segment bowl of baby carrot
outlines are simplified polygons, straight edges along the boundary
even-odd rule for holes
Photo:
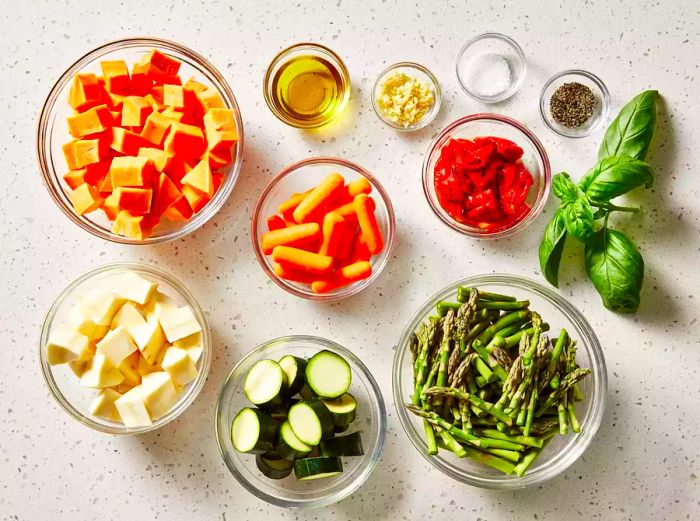
[[[386,192],[376,178],[362,167],[344,159],[328,157],[314,157],[297,162],[283,169],[263,190],[253,211],[251,236],[256,255],[265,273],[280,287],[297,296],[313,300],[337,300],[357,293],[369,285],[377,278],[387,262],[394,242],[395,218],[392,205]]]
[[[37,129],[37,156],[44,183],[57,206],[75,223],[92,234],[110,241],[131,244],[145,244],[177,239],[200,227],[220,209],[232,191],[240,171],[243,142],[243,127],[239,109],[233,93],[223,77],[203,56],[177,43],[161,39],[144,37],[118,40],[97,47],[71,65],[53,86],[41,111]]]

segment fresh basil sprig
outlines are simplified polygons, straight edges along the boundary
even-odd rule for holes
[[[599,151],[599,161],[576,186],[566,173],[556,174],[553,179],[553,192],[561,201],[560,206],[547,226],[539,250],[539,260],[542,272],[551,285],[558,286],[558,273],[566,237],[571,236],[585,243],[585,264],[587,273],[602,298],[605,307],[615,312],[630,313],[638,310],[644,274],[644,262],[635,244],[624,234],[608,227],[609,216],[614,212],[636,213],[639,209],[619,206],[611,201],[639,186],[650,187],[653,181],[652,167],[644,162],[655,128],[657,91],[649,90],[641,93],[626,105],[607,130]],[[600,225],[595,224],[599,219],[605,219]]]

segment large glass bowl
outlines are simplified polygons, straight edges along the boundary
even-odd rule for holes
[[[135,263],[115,263],[103,266],[85,274],[73,282],[58,296],[48,312],[41,331],[39,356],[42,373],[52,395],[63,409],[72,417],[84,425],[98,431],[111,434],[138,434],[152,431],[165,425],[180,416],[194,400],[204,386],[211,362],[212,352],[210,331],[204,314],[192,294],[175,278],[160,270],[146,265]],[[169,412],[148,426],[128,428],[121,423],[94,416],[89,413],[89,405],[97,395],[96,391],[81,386],[78,379],[67,364],[52,366],[48,364],[46,348],[52,329],[65,321],[72,306],[76,304],[83,293],[100,288],[109,288],[113,281],[126,271],[131,271],[147,279],[158,283],[158,290],[170,297],[180,306],[186,305],[190,307],[202,328],[202,339],[203,351],[197,363],[198,376],[188,384],[176,403]]]
[[[190,49],[177,43],[162,39],[145,37],[123,39],[107,43],[91,51],[79,59],[63,73],[51,90],[42,108],[38,122],[36,142],[38,161],[43,180],[53,200],[69,219],[88,232],[103,239],[126,244],[149,244],[178,239],[202,226],[221,208],[231,193],[238,177],[242,162],[243,142],[243,125],[238,105],[231,89],[219,71],[201,55]],[[191,77],[200,82],[215,88],[228,108],[232,109],[239,138],[233,149],[233,160],[226,169],[223,183],[209,203],[186,222],[172,222],[165,219],[155,228],[153,234],[144,240],[137,240],[112,233],[111,224],[102,211],[96,211],[82,216],[76,213],[68,197],[69,189],[62,177],[68,170],[62,151],[62,145],[73,139],[68,132],[66,118],[73,112],[67,100],[72,79],[78,72],[92,72],[100,75],[100,60],[125,60],[129,66],[153,49],[157,49],[167,55],[181,61],[180,74],[184,81]]]
[[[337,502],[353,493],[367,480],[377,463],[383,447],[386,428],[386,411],[381,392],[375,380],[365,365],[353,353],[332,341],[312,336],[287,336],[268,341],[251,350],[233,369],[222,386],[217,403],[215,424],[217,440],[220,452],[229,470],[244,488],[259,498],[277,506],[300,508],[309,508],[327,506]],[[364,456],[343,458],[344,473],[334,477],[309,481],[298,481],[293,474],[281,480],[274,480],[266,477],[257,469],[254,455],[238,453],[233,447],[230,434],[231,424],[236,413],[242,408],[250,405],[242,390],[245,376],[253,365],[261,359],[278,359],[287,354],[307,358],[321,350],[329,350],[342,356],[350,365],[352,372],[352,382],[349,392],[357,399],[357,418],[350,427],[350,431],[361,429]]]
[[[280,287],[297,296],[312,300],[338,300],[355,294],[370,285],[379,275],[388,261],[393,246],[396,226],[394,212],[389,196],[376,178],[362,167],[344,159],[329,157],[314,157],[297,162],[287,167],[269,182],[260,195],[253,210],[251,236],[256,256],[266,274]],[[348,183],[362,176],[372,184],[371,196],[376,204],[375,214],[384,239],[384,250],[371,258],[372,272],[370,277],[327,293],[319,294],[313,293],[308,285],[281,279],[275,273],[271,256],[264,254],[261,245],[261,237],[267,230],[266,220],[268,216],[276,214],[278,206],[296,192],[303,192],[315,186],[332,172],[340,173]]]
[[[449,125],[437,135],[430,145],[424,160],[422,174],[424,192],[433,211],[442,221],[456,231],[475,238],[500,238],[513,235],[522,230],[535,220],[544,207],[549,194],[551,178],[551,169],[548,157],[542,143],[525,125],[508,117],[491,113],[481,113],[462,117]],[[472,139],[486,136],[493,136],[511,140],[524,150],[522,161],[532,175],[533,183],[525,202],[529,205],[530,209],[521,219],[505,227],[486,230],[455,221],[440,205],[434,185],[434,172],[442,147],[452,138]]]
[[[591,443],[602,421],[607,393],[607,370],[601,346],[589,323],[577,309],[557,293],[527,278],[502,274],[472,276],[446,287],[429,299],[412,318],[403,332],[396,350],[392,372],[392,382],[395,406],[402,426],[414,446],[432,465],[451,478],[478,487],[496,489],[517,489],[540,484],[562,473],[580,457]],[[591,369],[592,373],[579,384],[584,398],[582,402],[577,403],[577,413],[582,429],[580,434],[556,435],[536,460],[524,476],[508,475],[468,458],[458,459],[450,452],[442,449],[437,456],[428,456],[422,420],[406,410],[403,404],[410,403],[413,392],[413,365],[409,343],[411,336],[421,323],[434,314],[436,302],[445,299],[455,301],[458,286],[476,287],[481,290],[516,296],[519,300],[530,299],[531,309],[538,312],[556,334],[564,327],[571,337],[577,341],[577,362],[582,367]]]

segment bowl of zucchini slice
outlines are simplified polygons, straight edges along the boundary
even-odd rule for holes
[[[360,487],[370,475],[378,461],[383,445],[386,427],[386,410],[378,385],[364,364],[348,350],[329,340],[311,336],[288,336],[269,341],[253,349],[235,366],[222,386],[217,404],[216,431],[219,449],[227,466],[236,479],[250,492],[269,503],[284,507],[307,508],[326,506],[345,498]]]

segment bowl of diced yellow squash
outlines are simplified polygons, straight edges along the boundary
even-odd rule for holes
[[[43,376],[54,398],[69,415],[90,428],[110,434],[136,434],[154,430],[177,418],[194,400],[204,385],[211,361],[211,340],[206,318],[193,296],[180,282],[159,269],[136,263],[119,263],[102,266],[82,276],[70,284],[57,298],[47,313],[40,337],[40,360]]]

